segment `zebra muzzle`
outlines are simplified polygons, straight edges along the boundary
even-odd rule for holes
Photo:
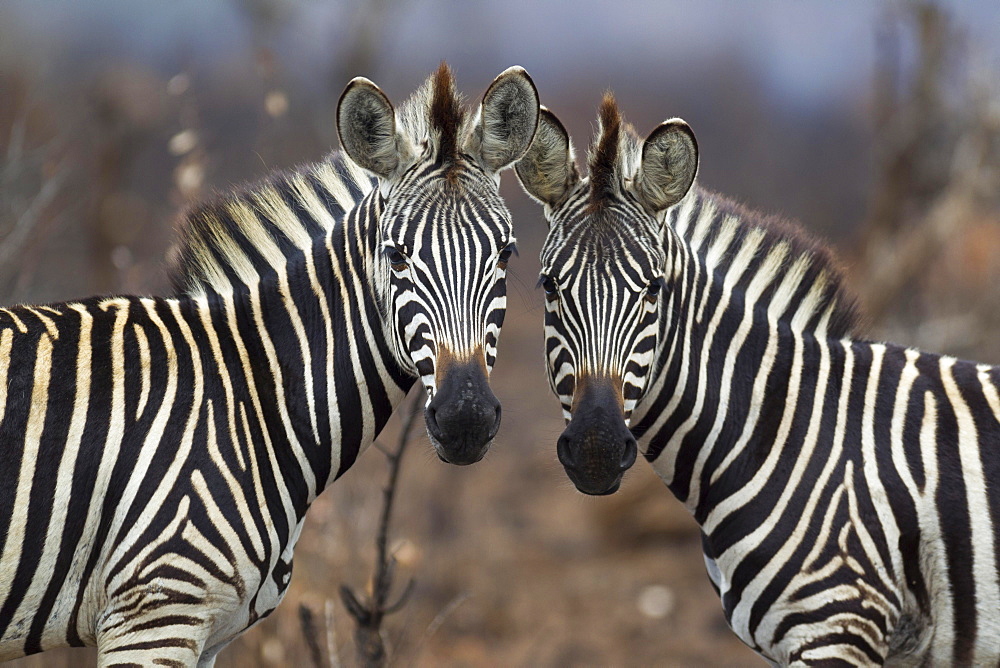
[[[604,495],[614,493],[619,489],[623,475],[635,462],[637,457],[637,442],[625,423],[619,393],[615,392],[612,382],[595,382],[591,380],[578,386],[571,420],[558,440],[557,455],[569,477],[580,492],[591,495]]]
[[[452,362],[439,372],[439,381],[432,400],[425,409],[425,418],[428,433],[438,455],[445,462],[460,465],[472,464],[482,459],[499,430],[501,415],[500,403],[490,388],[483,364],[474,361],[464,362]]]

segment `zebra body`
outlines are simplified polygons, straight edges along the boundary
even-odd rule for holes
[[[633,411],[631,425],[654,468],[700,523],[707,568],[733,630],[748,645],[780,664],[838,658],[864,666],[893,659],[900,665],[980,664],[1000,661],[1000,592],[992,509],[1000,506],[1000,490],[986,483],[1000,474],[1000,399],[1000,369],[884,344],[831,337],[794,327],[794,306],[777,318],[751,312],[752,323],[744,324],[746,305],[739,296],[727,305],[719,284],[692,289],[690,300],[708,299],[705,315],[661,361],[663,370]],[[720,317],[715,336],[708,330],[719,309],[730,311]]]
[[[541,257],[547,294],[546,335],[550,377],[570,422],[560,441],[560,458],[581,490],[599,494],[616,489],[622,472],[622,444],[631,438],[700,525],[707,570],[735,634],[763,656],[781,665],[977,665],[1000,662],[1000,590],[995,512],[1000,510],[1000,490],[989,482],[1000,477],[1000,369],[852,337],[857,317],[826,252],[787,228],[696,187],[663,204],[648,195],[650,139],[643,148],[620,122],[612,100],[602,104],[601,134],[591,155],[591,180],[612,172],[612,186],[602,193],[567,164],[567,185],[557,198],[526,168],[517,170],[528,192],[544,203],[551,229]],[[668,152],[666,185],[691,184],[697,159],[692,137],[690,149]],[[559,153],[572,157],[567,136],[549,113],[539,131]],[[600,263],[587,249],[601,244]],[[595,196],[606,201],[595,211]]]
[[[251,307],[250,300],[108,298],[41,308],[20,307],[0,312],[7,412],[20,418],[4,420],[0,440],[8,456],[23,437],[21,461],[12,456],[5,472],[14,474],[14,494],[3,496],[6,542],[0,565],[1,619],[5,620],[0,659],[63,645],[99,645],[102,663],[173,657],[182,662],[213,656],[225,643],[276,607],[290,582],[292,550],[309,505],[326,484],[347,468],[383,425],[413,380],[394,365],[380,374],[376,368],[355,370],[348,346],[334,348],[332,392],[315,413],[323,438],[315,439],[304,405],[303,367],[297,356],[267,350],[254,316],[266,317],[272,337],[282,329],[271,313]],[[377,341],[354,340],[366,357],[378,352]],[[182,644],[168,652],[155,641],[173,634]],[[352,418],[330,424],[330,403]],[[138,651],[147,640],[153,643],[148,655]],[[117,416],[109,430],[105,416]],[[353,385],[370,391],[346,392]]]
[[[295,290],[292,304],[277,283],[258,283],[245,292],[174,298],[99,298],[47,307],[17,307],[0,311],[0,361],[6,393],[0,432],[12,494],[3,495],[6,538],[0,564],[1,619],[5,621],[0,659],[63,645],[99,645],[102,662],[115,663],[122,652],[134,662],[137,644],[173,634],[184,643],[176,653],[179,661],[210,656],[241,631],[274,609],[289,585],[292,551],[308,507],[325,485],[347,469],[378,432],[414,380],[389,354],[374,290],[362,283],[359,292],[335,261],[361,262],[371,235],[345,224],[330,235],[331,254],[318,245],[312,259],[321,267],[313,290]],[[130,622],[159,622],[139,634]],[[358,212],[378,202],[372,189]],[[148,658],[164,658],[163,647],[155,644]],[[296,338],[302,332],[311,332],[305,349]],[[306,382],[310,375],[330,382]]]
[[[339,115],[346,153],[203,206],[186,216],[173,277],[182,293],[170,298],[110,297],[0,311],[0,661],[58,646],[97,645],[100,665],[210,665],[226,643],[277,607],[290,581],[293,549],[311,502],[369,446],[414,381],[421,378],[437,416],[454,409],[448,387],[481,381],[484,391],[505,307],[505,248],[513,241],[509,218],[496,192],[500,164],[478,148],[441,150],[442,135],[459,139],[500,115],[534,129],[538,99],[525,72],[515,67],[500,76],[487,93],[507,92],[528,118],[485,100],[476,122],[434,118],[433,106],[458,104],[450,73],[444,66],[402,109],[396,154],[374,147],[381,159],[397,158],[389,174],[371,161],[371,123],[394,123],[395,112],[373,84],[355,81],[344,94]],[[469,390],[456,417],[466,420],[471,436],[453,437],[441,416],[427,421],[441,458],[471,464],[489,444],[499,419],[486,398]],[[468,409],[490,407],[479,433],[480,415]],[[451,283],[461,283],[463,298],[456,298]],[[403,260],[392,242],[407,244]]]

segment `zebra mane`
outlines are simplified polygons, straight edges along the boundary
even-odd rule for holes
[[[177,238],[168,255],[168,276],[176,293],[198,295],[209,289],[219,292],[230,292],[276,274],[292,258],[310,252],[316,240],[324,238],[363,197],[374,189],[376,181],[342,153],[334,152],[328,159],[292,172],[274,172],[263,182],[238,189],[232,193],[220,195],[194,207],[182,216],[177,226]]]
[[[771,306],[798,331],[808,331],[836,337],[858,334],[862,326],[856,299],[846,285],[843,271],[832,250],[807,233],[798,225],[784,218],[751,210],[732,200],[696,185],[685,199],[666,213],[666,221],[697,255],[704,259],[707,267],[745,291],[753,280],[765,273],[770,279],[768,287],[759,294],[758,303]]]
[[[707,267],[744,290],[764,271],[770,276],[769,287],[761,292],[758,301],[776,310],[799,331],[812,331],[836,337],[859,333],[861,322],[856,300],[847,288],[843,272],[830,249],[809,235],[796,224],[779,217],[750,210],[731,200],[695,185],[684,199],[665,213],[666,220],[688,246],[705,261]],[[612,94],[607,92],[599,108],[599,129],[588,154],[589,180],[587,213],[599,213],[612,201],[621,197],[629,179],[636,175],[642,155],[643,141],[625,120]],[[751,258],[744,250],[752,244]]]
[[[168,276],[176,292],[195,295],[207,290],[228,291],[275,274],[291,258],[308,251],[316,240],[323,238],[355,204],[374,188],[376,181],[342,152],[334,152],[327,160],[290,172],[276,172],[260,183],[241,188],[232,193],[220,195],[192,208],[182,216],[168,261]],[[454,162],[470,124],[450,68],[443,63],[396,112],[397,129],[415,145],[431,141],[437,161],[445,164]]]
[[[599,107],[598,124],[598,131],[588,152],[588,167],[590,183],[588,212],[592,213],[600,211],[610,202],[620,195],[624,177],[633,175],[636,167],[641,145],[633,127],[625,121],[623,116],[612,93],[608,91],[604,95]]]
[[[446,63],[442,62],[437,71],[426,80],[416,92],[402,104],[397,112],[398,129],[417,146],[424,141],[431,142],[436,160],[442,164],[452,164],[457,160],[460,146],[470,128],[470,119],[463,105],[463,99],[456,86],[453,74]]]

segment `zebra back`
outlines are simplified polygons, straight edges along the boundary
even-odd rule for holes
[[[222,293],[238,290],[279,272],[289,259],[309,252],[315,242],[329,234],[348,211],[375,188],[377,180],[365,172],[342,153],[336,152],[323,161],[295,171],[274,174],[265,182],[247,187],[196,206],[184,215],[178,227],[178,238],[170,254],[169,277],[177,293],[200,295],[208,289]]]
[[[777,304],[776,313],[798,331],[808,331],[837,338],[862,333],[863,323],[856,299],[847,286],[843,271],[831,250],[792,221],[751,210],[728,198],[696,186],[679,204],[665,212],[666,223],[705,264],[707,269],[714,272],[739,292],[745,292],[752,281],[766,279],[769,285],[758,297],[756,304],[765,309]]]
[[[342,152],[336,151],[323,161],[289,172],[277,172],[262,183],[250,185],[195,206],[183,215],[178,225],[177,240],[168,255],[168,275],[176,293],[197,296],[209,290],[220,292],[238,291],[281,270],[289,260],[308,251],[317,240],[324,239],[351,209],[378,187],[379,180]],[[415,147],[433,145],[436,152],[445,157],[456,153],[460,141],[472,132],[481,117],[465,114],[461,109],[462,97],[455,88],[450,69],[443,63],[437,74],[429,77],[400,107],[397,114],[398,129]],[[520,115],[508,114],[504,120],[509,123]],[[515,136],[507,143],[516,144]]]

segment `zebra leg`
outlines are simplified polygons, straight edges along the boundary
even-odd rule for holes
[[[198,666],[211,666],[214,662],[216,652],[212,652],[205,663],[202,656],[204,646],[211,632],[211,620],[201,620],[191,615],[180,614],[149,619],[139,618],[130,620],[107,618],[97,634],[98,656],[98,667],[103,668],[134,666],[168,666],[174,668],[184,668]]]
[[[782,665],[801,667],[814,666],[827,668],[840,667],[883,666],[889,655],[889,649],[886,615],[873,614],[872,606],[863,606],[857,600],[848,605],[834,606],[839,608],[836,613],[826,617],[821,617],[808,613],[801,614],[799,624],[789,627],[775,643],[765,648],[765,653]]]
[[[213,668],[218,654],[218,650],[213,651],[207,651],[202,654],[197,663],[197,668]]]
[[[886,654],[872,647],[872,639],[853,635],[846,629],[840,629],[823,637],[801,645],[788,653],[788,665],[798,668],[806,667],[837,668],[851,668],[877,666],[883,666],[886,660]]]
[[[197,668],[213,668],[218,655],[224,648],[228,646],[232,639],[230,638],[213,646],[205,648],[198,660]]]

